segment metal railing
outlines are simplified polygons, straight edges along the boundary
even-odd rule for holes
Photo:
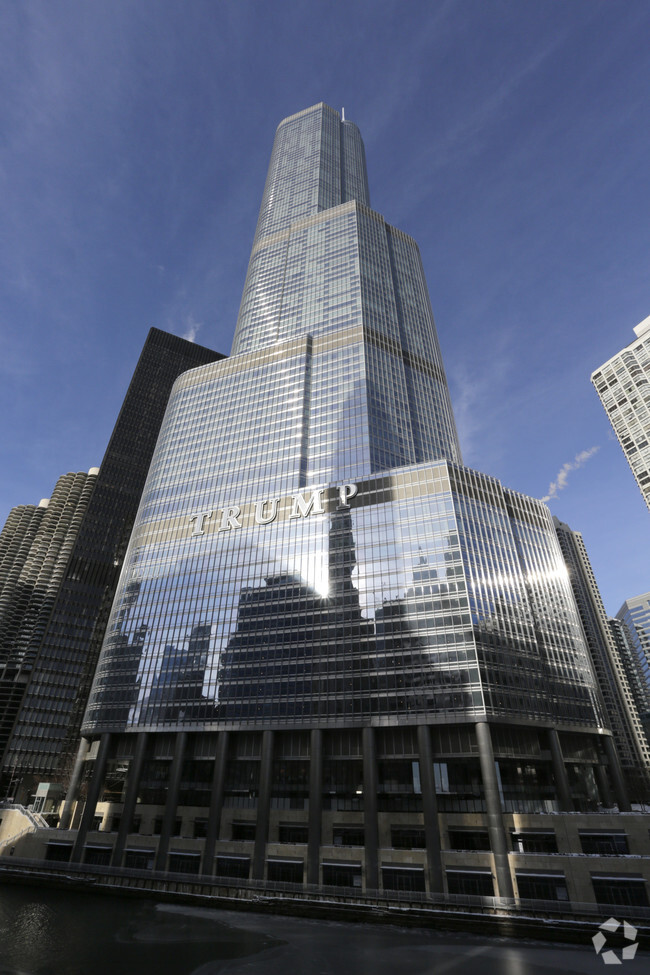
[[[197,898],[255,902],[261,905],[283,900],[341,907],[363,907],[391,915],[397,911],[457,913],[457,912],[550,920],[559,924],[579,920],[592,922],[623,912],[627,920],[650,925],[650,907],[618,904],[606,904],[455,894],[437,894],[413,891],[375,891],[349,887],[307,885],[276,881],[249,880],[234,878],[74,863],[62,861],[37,860],[0,856],[0,875],[7,871],[33,876],[91,884],[96,887],[124,887],[148,897],[163,892]]]
[[[5,800],[0,803],[0,809],[6,809],[16,811],[27,817],[32,825],[36,829],[51,828],[42,815],[20,804]]]

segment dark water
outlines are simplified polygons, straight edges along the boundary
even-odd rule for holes
[[[470,917],[466,933],[448,933],[429,929],[317,921],[189,907],[126,898],[15,886],[0,887],[0,975],[403,975],[559,975],[588,975],[609,970],[595,953],[588,934],[584,945],[564,946],[481,936],[472,933]],[[622,965],[623,975],[650,973],[650,959],[644,951]]]
[[[220,970],[222,962],[251,955],[278,945],[278,939],[223,923],[212,912],[192,911],[181,913],[170,911],[152,901],[15,886],[0,888],[0,975],[128,975],[146,975],[150,972],[159,975],[207,975]]]

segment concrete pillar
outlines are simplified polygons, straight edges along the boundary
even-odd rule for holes
[[[441,851],[441,844],[434,773],[430,731],[429,727],[421,724],[417,729],[419,756],[420,778],[422,792],[424,829],[427,854],[429,889],[431,893],[443,893],[443,875]]]
[[[494,859],[498,892],[498,896],[505,898],[514,898],[514,893],[509,864],[507,839],[503,819],[501,803],[489,725],[485,720],[475,723],[483,785],[486,803],[487,819],[490,844]]]
[[[69,783],[63,808],[58,826],[59,829],[69,829],[72,817],[72,812],[74,804],[77,798],[85,761],[90,745],[89,739],[82,738],[80,742],[71,777]]]
[[[160,871],[166,870],[169,845],[175,823],[176,818],[183,764],[187,739],[187,732],[177,732],[174,753],[171,767],[161,834],[159,838],[158,847],[155,862],[155,870]]]
[[[229,736],[229,731],[221,731],[218,736],[211,794],[208,824],[204,848],[203,859],[201,871],[203,875],[212,876],[214,872],[214,856],[215,848],[219,835],[223,803],[225,775],[228,756]]]
[[[319,885],[320,852],[322,824],[322,730],[312,729],[310,739],[309,805],[308,821],[309,825],[308,836],[307,867],[307,884]]]
[[[625,812],[631,811],[631,806],[613,739],[610,735],[601,735],[603,741],[613,785],[615,797],[620,811]]]
[[[252,870],[252,879],[260,880],[264,879],[266,849],[270,816],[270,799],[272,780],[273,748],[273,731],[268,729],[263,732],[259,791],[258,800],[256,830]]]
[[[604,765],[597,763],[594,768],[600,799],[602,804],[607,808],[611,808],[614,802],[608,780],[606,770]]]
[[[110,745],[111,735],[105,734],[101,736],[97,757],[95,761],[92,777],[89,786],[87,800],[71,856],[71,862],[81,862],[88,832],[91,826],[100,792],[103,784],[106,764]]]
[[[146,752],[147,738],[147,732],[137,734],[134,755],[129,767],[127,778],[124,802],[118,833],[112,855],[111,866],[121,866],[127,838],[131,828],[138,795],[140,780]]]
[[[557,792],[557,796],[560,810],[564,812],[570,812],[574,811],[574,805],[571,795],[570,786],[560,742],[557,730],[553,728],[548,730],[548,737],[551,754],[553,773]]]
[[[377,766],[374,727],[368,726],[362,729],[363,755],[363,798],[364,820],[365,864],[365,886],[367,891],[379,890],[378,844],[379,840],[378,835],[377,796],[378,787]]]

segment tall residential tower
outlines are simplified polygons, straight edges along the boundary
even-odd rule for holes
[[[592,374],[591,380],[599,396],[646,503],[650,508],[650,316],[634,328],[636,339]]]

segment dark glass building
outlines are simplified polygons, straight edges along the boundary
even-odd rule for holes
[[[73,860],[85,860],[101,839],[114,866],[141,866],[230,878],[318,884],[349,889],[536,897],[594,901],[595,889],[585,868],[565,874],[568,862],[535,860],[539,850],[569,852],[559,812],[572,812],[571,843],[578,848],[577,824],[613,801],[631,808],[552,518],[543,503],[506,489],[495,479],[463,467],[422,265],[416,243],[370,207],[362,141],[355,125],[321,103],[283,121],[277,132],[230,358],[186,372],[174,386],[146,482],[83,722],[84,738],[62,818]]]
[[[80,726],[111,606],[146,477],[172,384],[187,369],[223,358],[219,353],[152,327],[145,342],[99,470],[93,473],[88,483],[85,511],[76,518],[74,539],[69,539],[56,587],[51,591],[48,606],[40,613],[40,628],[30,635],[30,665],[23,679],[20,709],[14,711],[1,754],[3,778],[10,775],[15,782],[23,781],[21,797],[28,799],[37,780],[45,778],[65,782],[78,747]],[[44,523],[50,520],[56,492],[44,517]]]

